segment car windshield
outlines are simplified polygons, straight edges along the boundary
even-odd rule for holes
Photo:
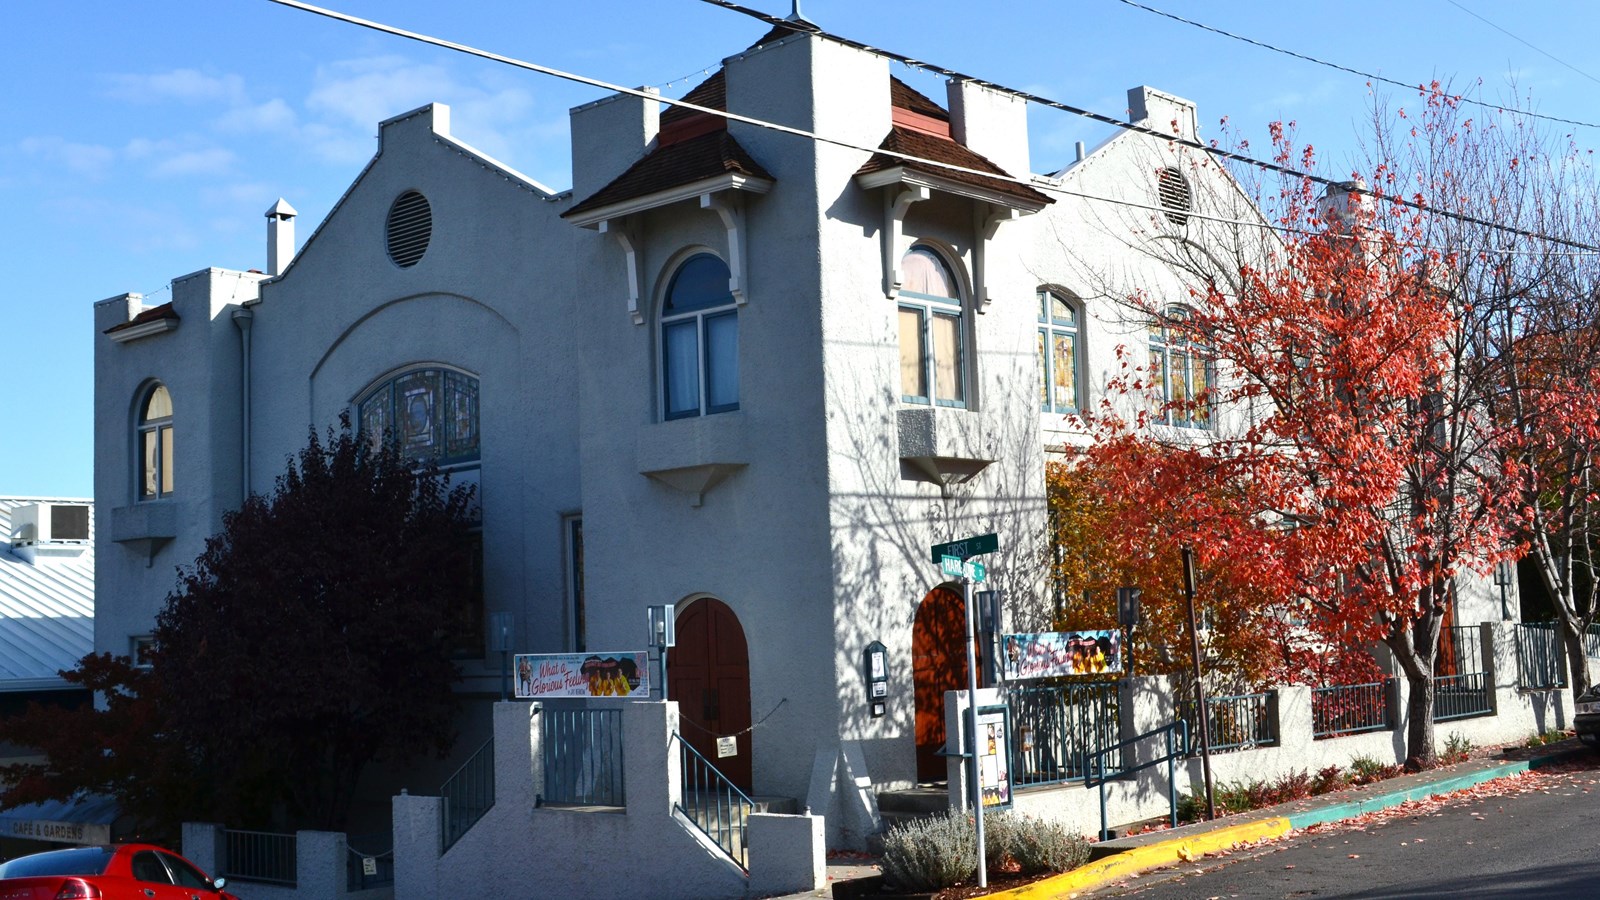
[[[23,857],[0,864],[0,879],[60,875],[78,875],[89,876],[102,874],[115,852],[108,848],[86,847],[46,852]]]

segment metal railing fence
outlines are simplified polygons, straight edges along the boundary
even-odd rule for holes
[[[1481,672],[1468,674],[1434,677],[1434,695],[1433,720],[1439,722],[1488,715],[1494,712],[1487,675]]]
[[[1600,624],[1590,625],[1584,636],[1584,644],[1587,657],[1596,658],[1600,658]]]
[[[1007,688],[1006,695],[1014,730],[1012,768],[1013,784],[1018,787],[1056,784],[1085,777],[1085,758],[1099,748],[1113,747],[1103,762],[1108,769],[1119,769],[1121,765],[1120,725],[1117,687],[1116,683],[1089,683],[1085,684],[1027,685]]]
[[[621,709],[616,708],[560,708],[546,704],[541,711],[541,743],[544,775],[541,802],[546,803],[622,807],[625,803]]]
[[[357,835],[347,835],[347,853],[346,858],[347,890],[351,892],[394,885],[393,833],[392,829],[386,832],[375,832]]]
[[[1317,687],[1311,690],[1312,701],[1313,739],[1322,739],[1385,730],[1390,727],[1391,718],[1389,682],[1385,680],[1371,683]]]
[[[706,836],[719,845],[739,867],[748,873],[747,837],[749,817],[754,810],[754,802],[676,732],[672,736],[679,746],[680,790],[675,807]]]
[[[1275,691],[1250,694],[1207,698],[1210,751],[1214,753],[1234,751],[1259,746],[1269,746],[1278,744],[1276,705],[1277,699]],[[1179,717],[1187,724],[1189,756],[1200,752],[1199,722],[1193,700],[1185,700],[1178,703]]]
[[[491,738],[447,779],[441,789],[441,826],[442,852],[453,846],[494,804],[494,746]]]
[[[1518,623],[1515,628],[1515,640],[1518,668],[1518,685],[1525,689],[1541,689],[1566,687],[1566,682],[1561,630],[1558,623]]]
[[[297,835],[229,829],[224,829],[224,858],[220,873],[229,880],[257,882],[293,887],[297,887]]]

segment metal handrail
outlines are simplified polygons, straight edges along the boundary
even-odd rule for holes
[[[1106,784],[1109,780],[1138,772],[1166,762],[1168,766],[1170,825],[1177,828],[1176,761],[1181,757],[1188,742],[1187,723],[1179,719],[1170,724],[1144,733],[1103,748],[1084,753],[1085,787],[1098,787],[1101,825],[1100,840],[1108,840],[1110,836],[1108,824]],[[1121,751],[1141,741],[1162,735],[1166,736],[1166,753],[1147,762],[1129,767],[1120,764],[1127,756]],[[1105,769],[1104,761],[1113,754],[1117,755],[1118,767],[1114,770]]]
[[[745,872],[749,872],[747,839],[749,817],[754,808],[754,802],[675,731],[671,737],[681,746],[680,759],[681,774],[679,796],[673,804],[695,827],[716,844]],[[708,794],[711,804],[705,804]]]
[[[493,740],[489,739],[447,779],[441,788],[441,852],[446,851],[466,833],[494,805],[494,765]]]

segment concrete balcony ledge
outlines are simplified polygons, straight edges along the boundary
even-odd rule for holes
[[[949,496],[952,487],[968,482],[999,457],[991,437],[985,434],[982,416],[970,410],[944,407],[901,408],[897,413],[899,455],[902,462],[902,477],[929,482],[940,486],[942,496]]]
[[[687,495],[693,507],[701,507],[705,494],[726,480],[748,464],[747,436],[750,425],[742,412],[731,412],[649,424],[639,431],[636,448],[636,460],[639,473]]]

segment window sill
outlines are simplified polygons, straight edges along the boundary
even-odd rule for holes
[[[643,475],[689,496],[691,507],[701,507],[705,494],[747,465],[747,419],[741,412],[735,411],[653,423],[640,429],[636,447],[637,470]]]
[[[131,506],[111,509],[110,534],[112,540],[145,557],[146,567],[150,566],[157,551],[177,536],[177,505],[169,499],[141,501]]]
[[[935,407],[902,408],[897,411],[898,439],[902,477],[937,484],[943,496],[948,497],[953,486],[968,482],[996,459],[984,437],[981,416],[967,408]]]

